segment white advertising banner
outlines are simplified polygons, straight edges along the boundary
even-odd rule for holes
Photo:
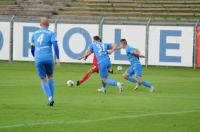
[[[193,63],[193,38],[194,28],[187,26],[149,26],[149,35],[148,58],[148,65],[178,66],[192,67]],[[93,36],[98,35],[99,31],[99,24],[58,24],[57,29],[57,34],[58,42],[60,53],[60,61],[63,62],[81,63],[77,59],[85,54],[89,45],[92,41]],[[135,48],[139,49],[144,56],[145,54],[146,25],[103,25],[102,38],[103,43],[113,43],[120,44],[120,39],[124,38],[128,41],[128,45]],[[13,59],[15,60],[30,61],[34,60],[31,54],[30,49],[30,40],[33,33],[40,27],[38,23],[32,23],[14,22],[13,43]],[[8,60],[9,58],[10,25],[10,22],[0,22],[0,60]],[[130,64],[127,59],[126,53],[124,49],[117,51],[110,56],[112,64]],[[86,62],[91,64],[93,56],[90,56]],[[49,29],[54,31],[54,24],[51,24]],[[141,59],[142,64],[144,64],[145,60]]]
[[[58,24],[57,35],[57,37],[59,41],[60,57],[60,61],[63,62],[71,62],[76,63],[81,61],[77,60],[79,58],[85,54],[88,48],[88,47],[92,42],[92,40],[93,36],[98,35],[99,29],[98,31],[99,26],[96,24]],[[88,58],[86,62],[91,64],[93,56],[92,58],[92,56]]]
[[[9,58],[9,49],[10,45],[9,47],[10,41],[10,23],[8,22],[0,22],[0,60],[8,60]]]
[[[118,44],[120,43],[120,39],[125,38],[127,41],[129,46],[139,49],[144,56],[145,54],[145,48],[146,30],[146,26],[126,25],[104,25],[103,28],[103,42],[106,43],[114,43]],[[111,62],[114,64],[130,64],[128,61],[126,54],[124,49],[120,49],[122,50],[117,51],[109,57],[111,57]],[[142,64],[144,64],[145,60],[143,59],[141,59]]]
[[[40,28],[40,27],[39,23],[27,23],[19,22],[15,22],[14,25],[14,31],[13,36],[14,34],[13,41],[13,60],[31,61],[33,61],[34,60],[31,54],[30,49],[30,41],[32,36],[34,32]],[[54,31],[54,24],[50,24],[49,30]]]
[[[148,64],[151,65],[155,65],[174,66],[182,66],[191,67],[193,63],[193,36],[194,28],[192,27],[172,26],[150,26],[149,31],[149,44],[148,55],[149,53]]]

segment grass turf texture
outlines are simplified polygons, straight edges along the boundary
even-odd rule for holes
[[[69,64],[64,64],[60,67],[55,69],[56,96],[55,101],[55,107],[51,108],[47,106],[47,99],[44,95],[40,86],[35,70],[34,64],[31,62],[17,62],[11,63],[0,61],[0,132],[21,132],[25,131],[32,132],[38,131],[43,132],[103,132],[134,132],[132,131],[141,132],[196,132],[200,131],[200,75],[199,70],[194,71],[190,68],[179,68],[151,67],[143,70],[144,75],[144,79],[152,83],[156,88],[156,93],[149,93],[147,89],[141,86],[137,92],[132,92],[131,89],[135,86],[123,79],[121,75],[127,66],[123,66],[123,71],[116,71],[116,66],[113,66],[114,71],[114,75],[109,75],[114,79],[125,82],[125,92],[121,95],[118,94],[117,88],[108,86],[108,91],[106,95],[97,93],[97,88],[101,88],[100,80],[98,74],[94,74],[85,84],[79,87],[68,88],[65,84],[66,80],[75,80],[80,79],[90,66],[89,65]]]

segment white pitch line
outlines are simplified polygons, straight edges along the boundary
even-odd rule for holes
[[[10,128],[25,127],[39,126],[48,125],[53,125],[57,124],[55,125],[67,124],[65,125],[70,124],[78,124],[89,123],[105,121],[111,120],[128,119],[133,119],[146,117],[159,116],[173,115],[184,114],[191,113],[200,112],[200,110],[192,110],[188,111],[181,111],[171,112],[159,113],[145,114],[133,115],[117,116],[110,117],[91,120],[83,120],[67,121],[58,121],[48,122],[32,123],[16,124],[11,125],[7,125],[1,126],[0,124],[0,129],[6,129]]]

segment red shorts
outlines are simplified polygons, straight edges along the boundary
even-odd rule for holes
[[[98,62],[95,54],[93,58],[92,68],[90,69],[94,74],[94,72],[98,72]]]

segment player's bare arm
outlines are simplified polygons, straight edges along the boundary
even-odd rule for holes
[[[112,44],[112,47],[109,51],[108,49],[108,54],[111,54],[118,48],[116,44]]]
[[[85,55],[77,59],[80,60],[87,60],[87,59],[93,52],[89,50],[88,50]]]
[[[141,58],[145,58],[145,56],[141,54],[141,52],[137,49],[136,49],[133,54],[135,56],[137,56]]]
[[[119,46],[114,50],[121,50],[122,48],[123,47]]]
[[[85,55],[84,55],[82,59],[87,60],[87,59],[93,52],[89,50],[88,50]]]
[[[56,65],[59,66],[60,66],[60,60],[58,59],[56,59]]]
[[[76,60],[81,60],[85,57],[83,56],[79,58]]]

